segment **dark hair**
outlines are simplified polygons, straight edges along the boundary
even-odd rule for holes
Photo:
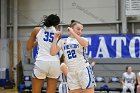
[[[63,53],[62,56],[60,58],[60,64],[64,63],[64,62],[65,57]]]
[[[128,69],[128,68],[132,66],[126,66],[126,73]]]
[[[44,24],[42,25],[45,25],[47,27],[53,26],[57,26],[60,22],[60,18],[56,15],[52,14],[48,16],[45,16],[44,20]]]
[[[71,20],[71,24],[68,26],[72,27],[76,25],[77,23],[82,25],[82,23],[80,23],[80,22],[75,20]]]

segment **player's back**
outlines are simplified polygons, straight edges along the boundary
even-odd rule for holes
[[[38,46],[38,54],[36,60],[40,60],[47,61],[45,60],[50,61],[54,61],[58,60],[58,56],[57,55],[55,56],[51,56],[50,53],[50,49],[52,44],[55,31],[56,31],[54,27],[53,26],[46,28],[46,26],[45,26],[41,27],[41,28],[36,37],[37,38]]]

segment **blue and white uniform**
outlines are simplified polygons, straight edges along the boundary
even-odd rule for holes
[[[135,86],[134,81],[136,80],[136,76],[134,72],[132,72],[129,74],[126,72],[124,72],[122,76],[122,80],[124,80],[123,91],[123,93],[127,93],[127,89],[130,89],[131,93],[134,93],[134,90]]]
[[[65,56],[66,62],[67,62],[68,70],[69,70],[67,76],[67,80],[70,91],[71,90],[79,89],[80,88],[85,89],[90,88],[94,86],[94,77],[91,65],[89,64],[86,54],[86,50],[83,46],[82,47],[79,43],[75,38],[68,37],[68,38],[61,39],[59,40],[57,45],[62,49]],[[86,38],[82,37],[83,38],[87,40]]]
[[[67,80],[66,76],[62,73],[59,78],[60,83],[61,82],[59,86],[59,93],[69,93],[69,88],[68,87]]]
[[[37,78],[40,79],[45,79],[46,77],[53,78],[58,78],[60,76],[61,72],[60,67],[60,63],[58,55],[54,56],[51,56],[50,54],[50,50],[53,40],[54,34],[56,31],[54,27],[53,26],[46,28],[46,26],[43,27],[42,26],[36,37],[36,41],[38,42],[38,53],[36,59],[35,65],[34,67],[32,76]]]

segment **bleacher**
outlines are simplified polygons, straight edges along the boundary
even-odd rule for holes
[[[133,73],[134,71],[136,75],[139,71],[139,59],[122,59],[124,58],[112,59],[107,58],[105,59],[93,59],[97,62],[97,63],[94,68],[94,73],[96,77],[104,77],[104,82],[97,82],[97,87],[95,87],[95,90],[99,90],[100,89],[101,91],[105,91],[104,90],[111,93],[113,91],[119,92],[120,93],[122,92],[122,88],[121,83],[117,81],[118,82],[112,82],[111,79],[112,77],[116,77],[120,80],[122,77],[122,75],[125,71],[126,66],[130,66],[128,65],[132,66]],[[107,85],[108,88],[104,89],[103,90],[102,86],[106,85]],[[92,59],[90,59],[90,63],[91,62],[94,60]],[[127,91],[130,92],[130,90]]]

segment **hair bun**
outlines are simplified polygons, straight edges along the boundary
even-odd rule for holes
[[[77,21],[75,20],[71,20],[71,24]]]

